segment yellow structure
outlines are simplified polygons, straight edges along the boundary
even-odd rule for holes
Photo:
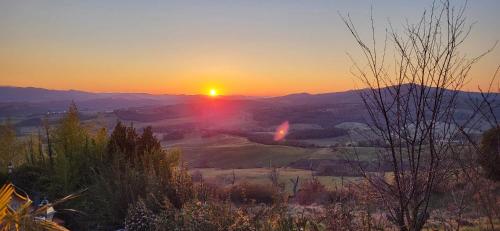
[[[23,227],[33,227],[38,226],[44,230],[48,230],[67,231],[67,229],[49,220],[44,219],[40,219],[40,215],[46,214],[48,209],[53,207],[50,205],[43,206],[35,210],[32,204],[32,202],[27,195],[22,195],[16,191],[15,187],[12,183],[7,183],[0,188],[0,231],[25,230]]]

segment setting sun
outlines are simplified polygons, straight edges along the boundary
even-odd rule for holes
[[[216,89],[210,89],[209,94],[210,96],[214,97],[218,95],[218,93]]]

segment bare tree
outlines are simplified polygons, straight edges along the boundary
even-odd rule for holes
[[[371,35],[370,42],[364,42],[349,16],[341,17],[362,52],[366,65],[358,63],[350,56],[353,62],[355,75],[366,88],[359,91],[367,111],[369,123],[374,133],[388,145],[380,153],[380,161],[389,165],[391,170],[389,175],[366,172],[362,166],[358,166],[362,174],[374,189],[386,209],[389,220],[403,231],[421,230],[430,216],[430,200],[434,187],[449,176],[451,166],[448,160],[450,149],[453,145],[453,138],[458,132],[453,122],[459,90],[463,88],[471,68],[485,53],[473,58],[468,58],[459,53],[464,41],[468,38],[472,26],[467,24],[465,15],[466,5],[457,8],[450,5],[448,0],[433,4],[430,9],[425,11],[417,22],[404,24],[400,32],[389,23],[384,42],[377,45],[375,25],[371,16]],[[388,53],[393,53],[393,58],[387,58]]]
[[[498,116],[500,105],[498,101],[500,86],[493,87],[500,69],[500,65],[496,70],[487,89],[478,88],[479,92],[479,97],[468,97],[468,105],[473,109],[468,118],[461,121],[457,120],[454,121],[462,136],[466,138],[467,142],[465,146],[458,149],[452,149],[454,160],[463,177],[470,194],[472,194],[478,210],[488,219],[489,230],[495,230],[494,219],[500,219],[500,210],[497,204],[498,196],[495,192],[498,182],[486,178],[484,172],[479,164],[481,158],[487,155],[495,155],[495,153],[484,153],[485,151],[481,144],[482,140],[472,135],[473,130],[481,131],[485,128],[487,129],[498,130],[500,127]],[[498,151],[500,148],[497,147],[497,157],[492,161],[500,159]],[[470,155],[471,153],[476,155]]]
[[[292,188],[293,196],[294,197],[297,195],[299,183],[299,176],[298,176],[294,179],[289,179],[292,184]]]
[[[273,167],[270,171],[268,175],[268,177],[270,180],[273,186],[278,187],[280,186],[279,180],[280,176],[279,170],[275,167]]]
[[[231,184],[232,185],[234,185],[236,181],[236,176],[235,171],[236,170],[232,169]]]

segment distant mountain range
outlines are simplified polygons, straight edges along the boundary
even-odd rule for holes
[[[269,98],[266,100],[270,101],[288,105],[323,105],[332,104],[355,103],[360,103],[361,101],[360,94],[360,90],[352,90],[350,91],[338,92],[315,94],[303,93],[286,95],[277,97]]]
[[[37,103],[51,101],[60,101],[64,100],[82,101],[109,99],[115,99],[134,100],[146,102],[149,101],[155,103],[159,102],[166,103],[175,103],[188,97],[192,97],[194,96],[176,95],[169,95],[165,94],[161,95],[156,95],[144,93],[95,93],[76,90],[51,90],[42,88],[26,87],[20,87],[0,86],[0,102],[4,103],[9,102],[22,102]]]
[[[196,101],[207,96],[199,95],[176,95],[162,94],[158,95],[143,93],[96,93],[74,90],[54,90],[30,87],[20,87],[0,86],[0,117],[11,116],[18,116],[51,112],[57,112],[65,110],[73,100],[82,111],[106,111],[125,108],[131,108],[149,106],[158,106],[171,105]],[[227,99],[244,99],[249,97],[239,96],[228,96]]]
[[[111,111],[119,109],[123,110],[143,108],[138,111],[146,113],[153,108],[170,107],[167,111],[182,108],[182,105],[191,105],[202,104],[207,97],[203,95],[172,95],[164,94],[158,95],[142,93],[96,93],[74,90],[53,90],[29,87],[0,87],[0,117],[15,116],[22,116],[64,111],[73,100],[81,111]],[[361,90],[351,90],[351,91],[316,94],[301,93],[275,97],[261,98],[242,96],[220,96],[220,100],[235,101],[230,105],[240,105],[251,106],[252,110],[264,110],[269,107],[273,109],[272,113],[296,113],[293,108],[302,108],[307,107],[316,113],[325,113],[321,109],[335,108],[336,114],[344,112],[352,113],[363,108],[360,96]],[[466,103],[468,99],[481,97],[479,93],[471,92],[458,92],[459,102],[458,109],[465,112],[470,110],[470,106]],[[263,116],[268,112],[262,111]]]

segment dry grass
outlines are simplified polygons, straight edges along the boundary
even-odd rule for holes
[[[266,168],[251,168],[249,169],[234,169],[234,174],[236,177],[236,182],[247,182],[257,184],[263,184],[263,185],[271,183],[268,177],[270,169]],[[190,173],[199,172],[202,174],[205,181],[212,182],[223,185],[230,185],[233,174],[233,169],[202,168],[190,169]],[[299,185],[312,177],[312,172],[307,170],[285,168],[281,168],[279,171],[279,182],[284,184],[287,192],[292,192],[292,183],[289,181],[299,176]],[[336,187],[340,187],[342,183],[342,177],[324,176],[317,176],[317,179],[328,189],[333,189]],[[344,177],[344,183],[346,183],[361,179],[354,177]]]

